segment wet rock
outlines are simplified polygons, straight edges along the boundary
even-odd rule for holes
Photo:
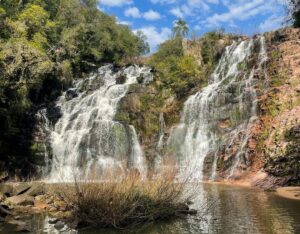
[[[59,220],[55,218],[53,219],[49,219],[48,223],[51,224],[56,224]]]
[[[78,97],[78,94],[76,89],[75,88],[71,88],[67,90],[65,96],[66,99],[69,100],[74,99],[72,98]]]
[[[143,73],[138,77],[137,78],[137,82],[140,84],[144,84],[146,85],[151,83],[152,81],[153,83],[153,74],[151,73],[146,73],[148,74]]]
[[[25,206],[30,205],[34,205],[34,197],[24,194],[20,195],[19,195],[7,198],[7,200],[6,200],[9,204],[16,205]]]
[[[47,116],[50,121],[51,121],[54,125],[62,115],[60,108],[56,106],[49,106],[47,109]]]
[[[65,225],[62,221],[59,221],[55,223],[54,228],[58,230],[59,230],[63,229]]]
[[[120,76],[116,78],[116,84],[124,84],[126,82],[127,78],[125,75],[120,75]]]

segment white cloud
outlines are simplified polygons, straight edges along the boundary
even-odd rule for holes
[[[99,0],[100,8],[103,5],[111,7],[119,7],[125,5],[131,4],[134,2],[131,0]]]
[[[259,25],[259,28],[260,32],[265,32],[274,30],[281,27],[282,26],[282,22],[284,22],[284,16],[272,15],[263,22]]]
[[[272,9],[272,0],[267,1],[263,0],[255,0],[247,1],[245,4],[245,0],[238,0],[240,4],[228,5],[228,12],[220,14],[215,14],[209,17],[205,20],[205,23],[209,26],[219,26],[221,22],[222,23],[231,23],[235,21],[233,20],[246,20],[256,15],[264,14],[270,12],[270,9]],[[230,4],[229,3],[225,1],[226,4]]]
[[[127,15],[127,17],[140,18],[141,16],[141,14],[138,8],[134,7],[132,7],[127,9],[126,9],[124,13],[126,17]]]
[[[157,3],[162,4],[172,4],[177,2],[179,0],[151,0],[152,3],[157,4]]]
[[[159,31],[156,27],[150,26],[149,27],[145,27],[135,30],[135,32],[139,30],[141,30],[146,36],[151,48],[151,52],[154,52],[159,44],[163,42],[169,38],[172,32],[171,31],[169,28],[163,28],[160,30]]]
[[[173,7],[170,11],[170,13],[179,18],[183,18],[184,16],[184,12],[180,9],[182,8],[176,7],[174,9]]]
[[[157,20],[161,18],[161,16],[158,12],[151,10],[148,11],[143,14],[143,17],[147,20]]]

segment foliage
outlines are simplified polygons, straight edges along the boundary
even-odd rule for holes
[[[26,154],[26,148],[30,148],[32,120],[31,114],[37,104],[54,100],[61,90],[72,82],[72,77],[81,76],[83,72],[88,72],[105,62],[121,63],[125,59],[136,57],[149,51],[145,36],[139,32],[136,36],[127,26],[117,24],[116,19],[98,10],[96,0],[24,0],[20,1],[2,0],[0,4],[0,95],[0,120],[2,120],[0,132],[0,146],[1,156],[0,160],[5,161],[11,156],[23,159]],[[31,119],[31,123],[28,127],[27,120]],[[14,152],[18,147],[20,152]],[[50,84],[54,85],[50,87],[45,87]]]
[[[148,181],[140,180],[137,174],[133,173],[119,182],[112,181],[106,182],[92,182],[94,181],[77,182],[73,185],[59,185],[55,188],[56,192],[72,209],[75,216],[75,220],[78,220],[81,226],[91,226],[103,228],[110,227],[120,229],[138,226],[158,220],[165,219],[169,219],[181,214],[187,214],[195,211],[189,211],[187,204],[196,191],[186,191],[187,182],[175,183],[174,178],[175,173],[166,173],[161,177],[164,179],[159,179],[152,181]]]
[[[289,15],[290,19],[289,20],[293,21],[293,25],[296,27],[300,27],[300,1],[298,0],[289,0],[288,3],[289,6],[288,6],[290,17]]]
[[[181,97],[193,87],[194,87],[199,80],[199,75],[200,71],[198,65],[193,57],[184,55],[182,46],[182,42],[181,38],[177,37],[177,38],[169,40],[160,45],[157,53],[151,58],[150,63],[155,69],[159,74],[160,81],[162,82],[162,87],[165,89],[171,89],[175,93],[177,97]]]
[[[173,29],[173,33],[174,37],[178,37],[182,38],[188,35],[189,31],[189,28],[186,22],[182,19],[178,19],[175,23]]]

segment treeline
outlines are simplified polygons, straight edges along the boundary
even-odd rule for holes
[[[60,92],[71,83],[73,78],[88,72],[106,62],[122,63],[148,51],[148,46],[142,33],[135,35],[127,26],[118,24],[115,18],[97,10],[97,0],[0,0],[0,158],[0,162],[17,162],[22,163],[28,153],[25,149],[29,149],[30,141],[30,131],[33,124],[32,111],[37,104],[48,103],[56,99]]]

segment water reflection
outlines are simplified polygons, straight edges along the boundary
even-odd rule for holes
[[[142,229],[132,231],[132,233],[159,234],[217,234],[291,234],[300,233],[300,201],[290,200],[281,197],[269,192],[267,193],[259,190],[240,187],[212,184],[203,184],[199,189],[193,206],[200,211],[198,215],[174,221],[166,222],[148,226]],[[128,229],[124,231],[106,230],[93,230],[69,231],[65,230],[62,232],[57,231],[54,226],[49,224],[47,217],[39,216],[36,215],[30,218],[32,233],[49,233],[53,234],[60,233],[75,234],[73,233],[84,234],[106,234],[129,233]],[[9,233],[14,233],[15,227],[7,225],[0,225],[0,234]],[[204,204],[207,204],[211,207],[207,213]]]

